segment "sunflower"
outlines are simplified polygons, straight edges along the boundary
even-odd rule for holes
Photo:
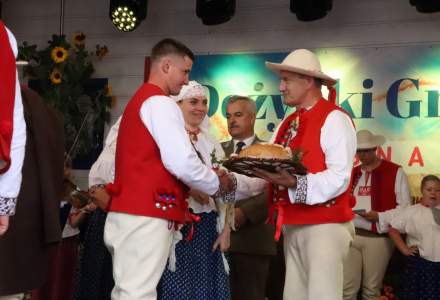
[[[73,44],[77,47],[84,47],[85,43],[85,41],[86,35],[82,32],[75,32],[73,36]]]
[[[61,79],[62,77],[61,73],[58,69],[54,69],[51,73],[49,77],[52,83],[55,84],[59,84],[61,83]]]
[[[56,63],[60,63],[64,62],[67,58],[68,57],[68,53],[66,49],[62,47],[54,47],[51,52],[51,56],[52,60]]]

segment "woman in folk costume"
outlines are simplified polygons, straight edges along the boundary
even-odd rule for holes
[[[19,82],[16,68],[17,44],[14,36],[0,20],[0,124],[0,236],[5,233],[9,225],[9,217],[15,214],[16,200],[19,194],[22,178],[22,169],[24,157],[26,140],[26,126],[23,113],[23,107]]]
[[[233,206],[229,209],[229,204],[225,204],[221,198],[214,199],[193,189],[188,200],[189,206],[197,221],[190,225],[184,225],[181,231],[177,231],[174,240],[174,246],[168,262],[168,267],[163,274],[158,287],[158,299],[183,299],[193,300],[230,299],[228,271],[228,265],[223,253],[229,246],[229,239],[230,229],[233,225],[233,216],[229,211],[233,212]],[[196,150],[201,161],[209,167],[215,167],[215,160],[224,158],[224,153],[219,142],[208,133],[209,121],[207,114],[208,110],[207,99],[204,88],[198,83],[191,80],[188,85],[184,86],[178,96],[174,97],[182,110],[186,129],[193,145]],[[236,200],[246,198],[260,193],[267,186],[264,180],[233,174],[237,180],[237,189],[235,195]]]
[[[390,223],[389,235],[400,252],[406,256],[407,262],[406,269],[404,273],[403,295],[401,299],[406,300],[422,300],[439,299],[440,295],[440,185],[440,180],[437,176],[431,175],[427,175],[422,179],[421,186],[422,198],[418,204],[397,210],[393,218]],[[406,235],[406,241],[402,238],[401,233]]]

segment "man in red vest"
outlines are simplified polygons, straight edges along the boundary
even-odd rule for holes
[[[195,56],[184,44],[172,39],[164,39],[154,46],[151,53],[151,68],[149,80],[141,86],[126,106],[119,127],[116,150],[114,183],[107,185],[106,190],[112,196],[105,225],[104,240],[113,260],[113,271],[115,286],[112,292],[112,300],[145,300],[156,299],[156,287],[165,267],[170,251],[174,232],[178,225],[191,220],[186,200],[189,186],[211,196],[219,190],[219,186],[226,187],[231,185],[227,175],[216,173],[201,162],[192,146],[185,129],[183,115],[177,104],[168,95],[178,95],[184,84],[188,84],[188,78]]]
[[[9,217],[15,214],[16,201],[19,193],[22,179],[22,173],[21,173],[24,157],[26,138],[26,125],[24,120],[22,100],[15,59],[17,55],[17,44],[14,36],[0,20],[0,237],[6,232],[9,226]]]
[[[338,300],[342,299],[343,281],[343,263],[354,235],[352,207],[353,203],[350,192],[351,173],[356,147],[355,129],[349,116],[334,104],[334,91],[330,93],[332,98],[328,102],[322,97],[321,90],[322,83],[331,88],[337,81],[322,72],[319,60],[311,51],[300,49],[290,53],[281,64],[266,62],[267,67],[281,76],[279,88],[283,96],[283,101],[287,106],[295,107],[296,111],[283,120],[274,135],[274,142],[295,149],[300,149],[303,154],[303,163],[308,169],[307,176],[295,176],[279,168],[275,174],[257,169],[256,174],[272,183],[270,190],[270,203],[269,218],[277,215],[276,237],[280,235],[281,225],[283,230],[286,265],[286,274],[283,300],[293,299],[298,300],[315,299]]]
[[[353,193],[356,199],[354,224],[356,228],[356,235],[350,249],[349,254],[344,265],[344,300],[356,300],[358,292],[362,289],[362,299],[367,300],[379,299],[380,291],[388,263],[394,249],[393,244],[387,234],[389,221],[397,206],[402,207],[409,205],[411,201],[408,180],[402,168],[398,165],[388,161],[380,159],[376,154],[377,148],[385,143],[385,138],[380,135],[375,135],[367,130],[362,130],[357,133],[357,154],[360,160],[361,164],[353,169]]]

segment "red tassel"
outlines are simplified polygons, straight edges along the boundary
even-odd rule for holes
[[[291,203],[285,200],[281,200],[273,204],[271,208],[270,207],[271,215],[268,217],[272,219],[271,220],[267,220],[272,222],[273,225],[273,215],[275,211],[277,215],[275,230],[276,229],[274,237],[275,241],[279,241],[281,234],[282,230],[282,226],[284,223],[284,206],[286,206],[290,204]]]
[[[112,196],[118,196],[120,194],[121,190],[120,184],[114,183],[107,183],[109,184],[105,185],[105,188],[108,194]]]
[[[191,226],[189,231],[185,239],[188,243],[189,242],[192,240],[195,233],[194,222],[199,222],[201,221],[201,217],[191,213],[189,213],[189,216],[191,220],[190,226]]]

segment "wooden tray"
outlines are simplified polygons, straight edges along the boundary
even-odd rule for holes
[[[252,177],[257,177],[253,173],[253,169],[256,168],[262,169],[271,172],[277,172],[274,170],[278,167],[285,169],[292,174],[302,175],[306,175],[307,171],[306,167],[299,163],[292,160],[271,159],[267,159],[246,157],[232,157],[225,161],[224,161],[222,165],[231,171]]]

